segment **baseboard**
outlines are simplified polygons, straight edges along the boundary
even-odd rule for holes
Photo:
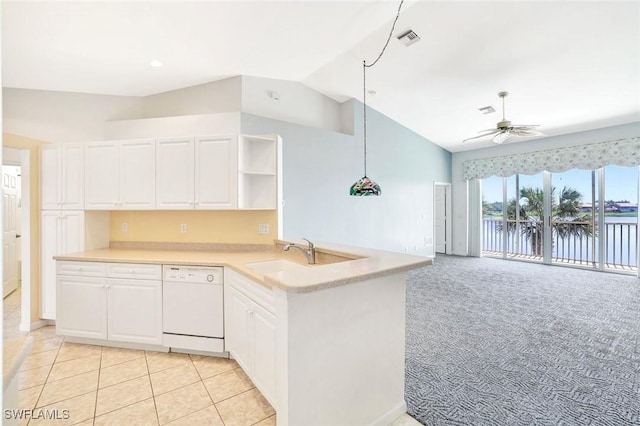
[[[387,426],[392,424],[396,420],[402,416],[407,412],[407,408],[406,401],[403,401],[395,406],[380,417],[369,424],[371,426]]]
[[[161,345],[146,344],[138,343],[122,342],[98,339],[76,337],[70,336],[64,336],[65,342],[104,346],[105,346],[129,349],[142,350],[161,352],[169,352],[169,348]]]
[[[54,321],[43,319],[26,325],[26,327],[22,322],[19,326],[19,330],[24,332],[28,332],[50,325],[55,325],[55,321]]]

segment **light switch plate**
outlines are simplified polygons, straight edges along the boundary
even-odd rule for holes
[[[269,225],[267,224],[259,224],[258,229],[258,234],[260,234],[264,235],[269,234]]]

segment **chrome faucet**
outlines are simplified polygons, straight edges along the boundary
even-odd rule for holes
[[[303,248],[294,244],[295,243],[290,243],[284,246],[283,251],[288,251],[293,248],[300,250],[305,256],[307,258],[308,264],[315,264],[315,247],[314,243],[304,237],[303,239],[308,242],[308,249],[306,250]]]

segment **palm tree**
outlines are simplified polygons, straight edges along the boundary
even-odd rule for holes
[[[509,201],[507,205],[508,232],[513,233],[517,231],[530,243],[532,252],[535,256],[541,256],[544,245],[544,223],[543,219],[544,191],[539,188],[525,187],[520,190],[519,221],[516,222],[516,202],[515,198]],[[567,186],[561,190],[558,199],[555,195],[556,187],[551,188],[551,206],[553,226],[555,231],[560,238],[591,236],[593,232],[589,214],[581,213],[580,206],[583,196],[576,190]]]

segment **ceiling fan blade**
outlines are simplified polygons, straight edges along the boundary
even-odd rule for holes
[[[543,136],[544,134],[534,129],[522,128],[523,129],[517,128],[511,129],[511,133],[516,136],[526,137],[529,136]]]
[[[497,130],[493,129],[490,131],[487,132],[489,133],[484,133],[474,137],[468,138],[463,140],[462,143],[464,143],[467,141],[484,137],[489,136],[499,131]],[[486,132],[488,131],[484,131],[482,132]]]
[[[492,139],[494,143],[501,144],[510,139],[512,135],[511,131],[507,130],[501,132],[496,135]]]
[[[524,125],[519,124],[515,125],[511,125],[510,127],[515,128],[532,128],[541,126],[539,125]]]

